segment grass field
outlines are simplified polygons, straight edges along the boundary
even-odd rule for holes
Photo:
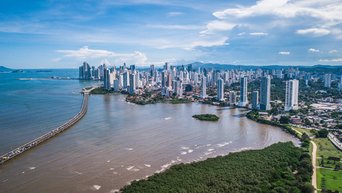
[[[305,133],[309,136],[310,136],[310,137],[314,135],[309,129],[306,129],[298,127],[291,126],[293,130],[295,130],[297,132],[302,134]]]
[[[336,191],[342,192],[342,171],[335,171],[331,169],[319,168],[317,171],[317,178],[318,188],[321,189],[323,188],[335,191],[338,190]],[[322,183],[323,180],[323,185]]]
[[[317,157],[325,156],[324,157],[326,158],[330,156],[339,157],[342,159],[342,151],[338,150],[330,141],[328,138],[317,138],[313,141],[317,144],[318,148],[318,152]]]
[[[317,180],[318,188],[320,189],[325,188],[325,189],[337,191],[342,192],[342,171],[335,171],[333,170],[334,166],[334,164],[325,164],[325,166],[333,167],[331,168],[319,168],[317,171]],[[317,153],[317,164],[319,164],[322,156],[324,156],[325,160],[330,156],[342,158],[342,151],[338,150],[327,138],[318,138],[314,139],[314,141],[317,145],[318,146]]]

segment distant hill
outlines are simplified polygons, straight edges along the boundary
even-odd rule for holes
[[[191,64],[193,68],[193,69],[202,68],[218,70],[229,70],[234,69],[245,70],[258,69],[258,68],[271,70],[276,69],[298,68],[301,70],[310,72],[327,73],[333,73],[342,74],[342,66],[319,65],[307,66],[301,66],[271,65],[264,66],[248,65],[241,65],[227,64],[207,63],[195,62]]]
[[[2,66],[0,66],[0,72],[11,72],[12,70],[12,69]]]

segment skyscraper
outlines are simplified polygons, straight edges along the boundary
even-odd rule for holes
[[[230,103],[231,106],[236,105],[236,92],[234,91],[230,91],[230,97],[229,95]]]
[[[254,109],[258,109],[259,101],[259,92],[257,91],[253,91],[252,96],[252,108]]]
[[[110,70],[107,68],[105,68],[104,71],[104,81],[103,79],[104,83],[104,88],[108,90],[112,89],[111,88],[111,84],[110,81],[111,77]]]
[[[285,102],[285,111],[296,110],[298,109],[298,94],[299,84],[298,80],[288,80],[290,81],[286,81],[286,85]]]
[[[240,101],[239,106],[245,107],[248,103],[248,96],[247,98],[248,92],[247,94],[248,90],[247,89],[248,85],[247,81],[247,77],[241,77],[240,80]]]
[[[326,88],[330,88],[331,86],[331,74],[325,74],[324,77],[324,85]]]
[[[83,62],[83,65],[79,67],[79,79],[84,80],[90,80],[92,78],[91,73],[91,69],[90,65],[86,62]]]
[[[270,102],[271,81],[271,77],[268,75],[264,77],[262,77],[260,87],[260,110],[269,110],[271,109]]]
[[[201,98],[203,99],[207,97],[206,90],[206,78],[203,74],[201,82]]]
[[[129,75],[128,71],[125,71],[123,74],[123,87],[124,89],[128,89],[129,83]]]
[[[217,84],[217,100],[222,101],[224,100],[224,83],[223,79],[219,78],[218,77]]]
[[[133,73],[129,75],[129,94],[131,94],[131,95],[135,94],[136,88],[136,79],[135,81],[136,77],[135,79],[136,75]]]

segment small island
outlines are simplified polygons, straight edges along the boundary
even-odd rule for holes
[[[204,121],[218,121],[219,119],[220,118],[216,115],[212,114],[200,114],[196,115],[193,115],[192,117],[199,120]]]
[[[90,92],[90,94],[101,95],[110,94],[115,93],[113,91],[105,89],[103,87],[99,87],[94,89]]]

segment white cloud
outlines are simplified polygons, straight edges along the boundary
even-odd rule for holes
[[[342,58],[334,58],[332,59],[320,59],[319,62],[332,62],[330,63],[342,62]]]
[[[254,5],[248,6],[244,6],[238,5],[234,8],[230,8],[220,11],[214,12],[213,15],[217,18],[223,20],[247,22],[246,18],[264,17],[268,17],[268,23],[278,26],[282,26],[284,22],[288,25],[295,25],[302,19],[309,21],[310,18],[313,22],[307,22],[307,29],[301,29],[296,32],[300,35],[310,34],[314,36],[333,35],[338,39],[342,39],[342,30],[339,30],[342,23],[342,7],[341,0],[300,0],[259,0]],[[299,16],[300,20],[296,20]],[[258,27],[255,24],[254,27]],[[316,26],[322,26],[319,28]]]
[[[339,52],[338,51],[334,49],[335,50],[330,50],[329,53],[332,54]]]
[[[170,12],[169,11],[168,16],[179,16],[185,14],[182,12]]]
[[[290,52],[288,51],[281,51],[277,53],[280,55],[290,55]]]
[[[202,26],[192,25],[147,25],[146,27],[161,29],[169,29],[184,30],[194,30],[203,29],[203,27]]]
[[[228,40],[228,37],[223,37],[219,38],[214,40],[215,39],[209,39],[196,41],[192,42],[190,47],[186,48],[188,49],[191,49],[197,47],[208,47],[219,46],[228,45],[230,44],[225,42]]]
[[[64,57],[69,57],[79,59],[90,59],[99,58],[106,59],[108,58],[113,59],[115,63],[123,63],[123,62],[135,64],[139,65],[143,65],[147,63],[147,58],[145,54],[141,52],[137,51],[135,51],[132,53],[118,53],[106,50],[100,50],[90,49],[86,46],[83,47],[77,50],[57,50],[57,52],[64,54]]]
[[[250,32],[252,33],[248,33],[252,36],[267,36],[268,34],[269,33],[259,32]]]
[[[227,22],[220,20],[216,20],[209,22],[206,26],[206,30],[199,32],[202,34],[212,34],[218,31],[227,31],[233,29],[236,25],[232,23]]]
[[[308,49],[309,52],[317,53],[321,51],[320,50],[312,48]]]
[[[302,35],[307,35],[305,34],[316,36],[322,36],[330,34],[330,31],[326,29],[320,28],[310,28],[306,29],[302,29],[296,31],[298,32],[295,33]]]
[[[236,8],[231,8],[220,11],[214,12],[213,15],[221,19],[225,19],[231,17],[243,17],[275,15],[275,16],[285,18],[291,18],[299,16],[307,16],[324,20],[330,20],[328,21],[337,20],[342,21],[342,15],[341,10],[342,6],[339,0],[327,0],[323,1],[317,0],[309,0],[311,1],[303,0],[298,0],[294,1],[286,0],[260,0],[254,5],[246,7],[240,6]]]

